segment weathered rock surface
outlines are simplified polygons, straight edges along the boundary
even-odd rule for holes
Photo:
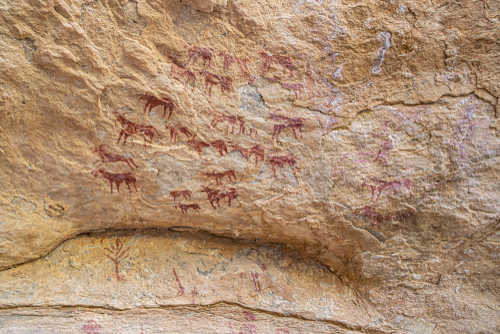
[[[500,3],[496,1],[371,1],[339,0],[250,1],[232,0],[131,1],[30,0],[15,2],[0,0],[0,184],[0,327],[4,333],[405,333],[492,333],[500,331],[499,247],[500,243],[500,126],[498,100],[500,93]]]

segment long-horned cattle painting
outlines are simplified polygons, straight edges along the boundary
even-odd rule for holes
[[[274,125],[273,139],[279,135],[283,130],[287,128],[292,128],[295,139],[297,139],[296,132],[297,129],[300,133],[302,140],[303,138],[302,130],[303,126],[303,121],[306,119],[301,117],[290,118],[282,116],[277,115],[275,110],[275,113],[270,113],[268,116],[269,119],[282,122]]]
[[[293,167],[296,163],[296,161],[292,154],[288,154],[290,155],[280,156],[272,156],[268,158],[268,161],[271,166],[275,179],[276,177],[276,169],[280,167],[282,175],[286,178],[286,175],[284,174],[282,169],[286,167],[287,163],[290,167]]]
[[[130,192],[132,192],[131,187],[130,189],[130,184],[133,184],[136,191],[137,192],[136,184],[137,180],[134,174],[130,173],[113,173],[107,172],[104,168],[100,168],[100,169],[95,171],[94,174],[95,177],[102,176],[107,179],[110,183],[111,190],[111,194],[113,194],[113,183],[115,183],[118,194],[119,192],[119,187],[121,183],[125,182]]]
[[[164,113],[162,117],[165,117],[167,109],[169,110],[169,114],[168,119],[170,119],[172,115],[172,113],[176,105],[174,101],[168,98],[159,98],[150,93],[145,93],[147,94],[140,94],[139,97],[142,100],[146,100],[146,103],[144,109],[144,114],[149,106],[149,113],[151,113],[151,110],[157,106],[162,106],[164,111]]]
[[[115,154],[111,153],[106,150],[107,145],[103,144],[94,148],[93,152],[97,154],[98,155],[98,159],[94,164],[94,165],[98,164],[98,165],[94,167],[98,168],[106,163],[117,162],[125,162],[132,170],[137,167],[132,158],[127,158],[122,155]]]
[[[153,126],[147,125],[137,124],[132,122],[128,120],[122,115],[118,113],[116,120],[121,124],[123,128],[120,133],[117,143],[119,143],[122,137],[124,136],[123,145],[125,145],[128,137],[137,134],[142,133],[144,137],[144,146],[146,146],[147,138],[149,138],[149,142],[151,145],[155,134],[159,136],[158,132]]]

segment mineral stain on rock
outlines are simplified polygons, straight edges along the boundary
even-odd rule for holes
[[[266,116],[269,110],[265,104],[264,98],[262,96],[259,92],[256,86],[252,85],[245,85],[238,88],[238,92],[240,96],[241,100],[241,105],[240,109],[250,114],[250,115],[264,117]]]
[[[139,15],[138,8],[138,1],[127,1],[123,7],[124,12],[126,17],[127,23],[125,30],[132,33],[139,35],[141,34],[143,30],[147,25],[147,19],[144,17]]]

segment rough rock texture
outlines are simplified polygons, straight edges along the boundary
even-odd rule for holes
[[[11,333],[490,333],[500,332],[500,163],[500,5],[499,1],[309,0],[190,0],[186,1],[126,0],[0,0],[0,264],[0,332]]]

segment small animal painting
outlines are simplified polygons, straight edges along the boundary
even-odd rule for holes
[[[173,207],[176,209],[180,208],[182,213],[184,214],[188,214],[188,210],[191,209],[192,209],[198,212],[199,213],[201,209],[201,207],[197,204],[178,204]]]
[[[284,174],[282,169],[288,164],[291,168],[292,167],[296,164],[296,161],[292,154],[288,154],[290,155],[280,156],[272,156],[268,158],[268,161],[271,166],[275,179],[276,177],[276,170],[277,168],[281,168],[282,175],[286,178],[286,175]]]
[[[277,55],[270,55],[265,52],[266,51],[261,51],[259,55],[260,55],[264,62],[264,69],[263,74],[265,75],[270,68],[273,63],[276,64],[281,65],[283,69],[284,74],[286,74],[286,72],[287,68],[290,72],[290,77],[293,76],[293,66],[294,62],[290,57]]]
[[[227,176],[228,177],[230,182],[231,182],[231,178],[234,178],[234,181],[236,181],[235,171],[233,170],[229,170],[227,171],[221,172],[217,172],[213,171],[209,173],[205,173],[206,176],[209,177],[214,177],[216,180],[217,185],[221,185],[222,183],[222,178],[226,177]]]
[[[107,145],[103,144],[95,148],[94,148],[93,152],[98,154],[98,159],[93,165],[100,163],[95,167],[97,168],[105,164],[105,163],[118,162],[125,162],[133,171],[134,167],[133,166],[137,167],[132,158],[127,158],[122,155],[119,155],[111,153],[106,150]]]
[[[203,66],[207,68],[210,68],[212,59],[215,55],[214,50],[210,48],[206,48],[194,46],[192,46],[188,52],[189,59],[188,60],[188,64],[192,58],[193,62],[193,66],[200,57],[203,61]],[[187,45],[191,46],[189,43]]]
[[[217,140],[210,143],[210,145],[216,149],[217,149],[221,157],[222,156],[228,153],[226,143],[222,140]]]
[[[187,201],[188,197],[191,199],[192,192],[189,190],[183,190],[179,191],[174,191],[170,192],[170,194],[175,202],[178,197],[183,196]]]
[[[286,117],[277,115],[276,112],[269,114],[268,118],[272,120],[281,121],[284,123],[275,124],[274,126],[273,139],[279,135],[281,131],[287,128],[292,128],[295,139],[297,139],[296,130],[300,131],[301,138],[303,139],[302,131],[304,118],[299,117],[291,118]]]
[[[124,138],[123,145],[125,145],[128,137],[137,134],[142,133],[144,137],[144,146],[146,146],[147,137],[151,145],[155,134],[159,136],[158,132],[153,126],[147,125],[143,125],[134,123],[128,120],[122,115],[118,113],[116,120],[121,124],[123,128],[120,133],[117,143],[119,143],[123,135]]]
[[[189,139],[187,143],[190,146],[196,150],[200,157],[201,159],[202,157],[202,152],[203,148],[208,147],[211,145],[201,140],[195,139],[196,135],[192,137],[194,138]]]
[[[94,176],[97,177],[102,175],[105,178],[109,180],[111,188],[111,194],[113,194],[113,183],[115,183],[117,190],[118,194],[119,192],[119,187],[121,183],[125,182],[130,192],[132,192],[131,187],[130,189],[130,184],[133,184],[136,191],[137,193],[137,189],[136,184],[137,180],[134,174],[130,173],[125,173],[117,174],[108,172],[103,168],[100,169],[94,172]]]
[[[211,97],[211,93],[212,87],[217,85],[220,84],[220,76],[218,75],[213,74],[205,70],[199,71],[200,75],[201,75],[205,77],[205,89],[204,94],[206,94],[208,89],[208,93],[209,97]]]
[[[142,100],[146,100],[146,103],[144,109],[144,114],[149,106],[149,113],[151,113],[151,111],[154,107],[158,106],[162,106],[164,111],[164,113],[162,117],[166,117],[166,112],[167,108],[169,110],[169,114],[168,119],[170,119],[172,115],[172,113],[176,105],[176,103],[172,100],[168,98],[159,98],[155,96],[151,93],[148,93],[144,94],[140,94],[139,97]]]

